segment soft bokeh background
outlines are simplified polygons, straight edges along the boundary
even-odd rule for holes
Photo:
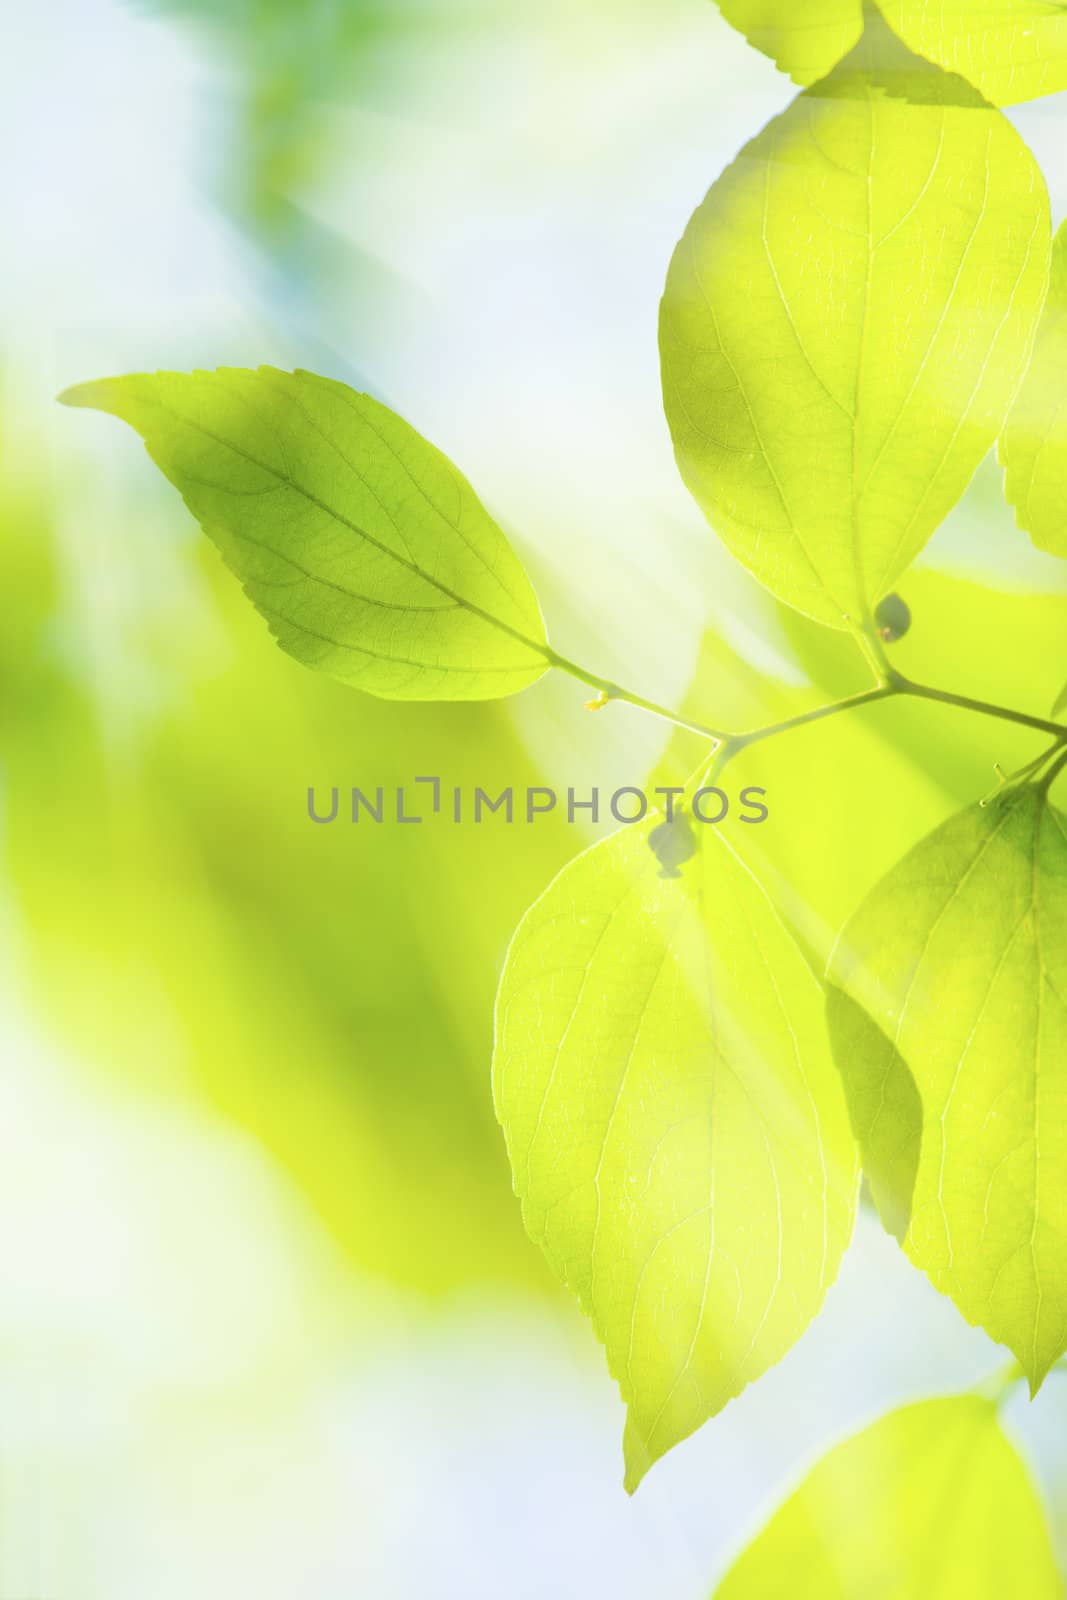
[[[688,214],[740,143],[790,98],[790,86],[725,26],[708,0],[454,0],[40,0],[6,19],[0,57],[3,247],[0,251],[0,847],[3,851],[0,1166],[0,1600],[313,1600],[609,1596],[697,1600],[814,1455],[895,1401],[964,1386],[1002,1361],[913,1270],[867,1214],[823,1317],[782,1365],[657,1468],[632,1502],[621,1491],[621,1408],[588,1329],[523,1237],[490,1104],[491,999],[508,936],[523,909],[585,837],[555,820],[530,830],[312,828],[304,812],[306,786],[395,784],[432,771],[455,783],[612,785],[689,768],[700,752],[623,706],[591,719],[574,684],[547,680],[513,704],[483,708],[388,706],[304,673],[277,651],[134,438],[111,421],[54,406],[64,383],[130,369],[229,363],[305,365],[370,387],[455,457],[510,530],[538,588],[558,646],[592,666],[728,724],[756,722],[859,684],[843,643],[784,614],[724,558],[677,480],[659,404],[654,317],[667,259]],[[1028,735],[929,706],[880,706],[755,751],[740,775],[770,788],[774,819],[759,833],[766,871],[817,950],[878,875],[923,831],[1036,750]],[[1066,676],[1067,585],[1014,529],[991,463],[903,588],[917,619],[899,660],[915,674],[1045,711]],[[1067,1384],[1053,1377],[1037,1405],[1011,1410],[1067,1554]],[[1060,104],[1013,113],[1047,169],[1057,219],[1067,207]],[[868,845],[846,860],[834,845],[845,827]]]

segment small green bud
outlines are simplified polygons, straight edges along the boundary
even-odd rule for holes
[[[882,598],[875,611],[875,621],[879,636],[884,643],[893,643],[905,635],[911,626],[911,611],[904,601],[897,593],[892,593]]]
[[[672,820],[661,823],[649,834],[648,844],[660,863],[661,869],[659,877],[667,879],[680,877],[679,867],[692,857],[697,851],[697,841],[687,817],[680,811],[675,813]]]

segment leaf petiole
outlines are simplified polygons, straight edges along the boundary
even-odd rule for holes
[[[874,687],[762,727],[740,732],[726,732],[698,722],[592,673],[547,646],[543,652],[550,665],[598,691],[598,707],[615,699],[634,706],[711,741],[715,750],[704,781],[712,782],[732,759],[746,749],[778,735],[881,700],[905,696],[949,705],[1054,735],[1052,747],[1007,780],[1008,784],[1036,772],[1067,743],[1067,724],[913,681],[896,672],[871,634],[859,631],[854,635],[879,677]],[[1067,763],[1066,751],[1061,760],[1054,760],[1042,783],[1046,790]]]
[[[988,702],[914,682],[893,671],[890,682],[895,692],[940,703],[951,705],[980,714],[1006,720],[1052,734],[1061,742],[1067,741],[1067,725]]]
[[[1042,779],[1039,787],[1042,795],[1047,795],[1052,784],[1067,764],[1067,750],[1064,750],[1053,763]]]
[[[616,683],[593,674],[549,647],[544,647],[542,652],[549,664],[580,682],[596,690],[601,698],[600,705],[616,700],[632,705],[688,731],[710,740],[718,746],[729,736],[721,731],[692,720],[631,691]]]

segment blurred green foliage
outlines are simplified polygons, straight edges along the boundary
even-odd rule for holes
[[[524,1240],[488,1091],[493,992],[507,941],[522,912],[577,844],[566,823],[547,819],[521,833],[490,816],[478,827],[441,818],[416,828],[345,822],[317,827],[307,819],[306,788],[395,786],[426,772],[466,788],[539,782],[506,711],[495,707],[392,707],[300,669],[283,656],[205,541],[184,538],[184,515],[166,491],[117,533],[116,559],[142,540],[166,540],[194,604],[180,630],[149,615],[127,644],[121,700],[143,698],[161,663],[183,689],[123,721],[113,693],[98,692],[86,627],[94,586],[76,580],[45,477],[14,471],[9,459],[0,490],[0,561],[8,621],[0,641],[5,692],[0,724],[7,872],[19,922],[25,970],[43,1020],[81,1053],[151,1094],[203,1094],[265,1143],[315,1205],[356,1263],[377,1274],[435,1292],[477,1277],[539,1282],[545,1270]]]
[[[143,0],[146,6],[178,18],[191,27],[204,54],[215,57],[231,73],[225,162],[219,173],[233,212],[253,223],[277,246],[296,228],[295,194],[318,175],[331,147],[321,122],[323,110],[332,99],[353,102],[382,66],[375,52],[382,43],[419,25],[425,14],[410,4],[379,3],[373,0],[163,0]]]

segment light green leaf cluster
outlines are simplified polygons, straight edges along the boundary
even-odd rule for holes
[[[973,85],[993,105],[1009,105],[1067,89],[1067,15],[1057,0],[879,0],[879,11],[913,51]],[[808,86],[829,73],[861,36],[866,11],[869,24],[876,15],[874,6],[859,0],[814,0],[813,4],[798,5],[795,0],[720,0],[720,9],[729,22],[798,83]]]
[[[1000,445],[1000,458],[1005,470],[1005,491],[1021,529],[1029,533],[1037,546],[1057,556],[1067,556],[1067,360],[1067,227],[1061,227],[1054,240],[1049,291],[1030,366],[1011,412]]]
[[[974,1395],[918,1403],[894,1412],[827,1453],[736,1562],[715,1593],[717,1600],[942,1600],[1055,1600],[1061,1589],[1038,1496],[1021,1459],[999,1425],[995,1405]]]
[[[151,455],[214,542],[281,645],[295,659],[375,695],[400,700],[478,700],[506,696],[533,683],[549,665],[544,626],[530,582],[497,525],[454,465],[390,409],[338,382],[306,372],[286,373],[266,368],[130,376],[88,383],[65,392],[64,402],[111,412],[140,432]]]
[[[594,847],[567,867],[525,917],[511,946],[498,998],[494,1088],[527,1229],[591,1318],[628,1407],[626,1484],[633,1489],[649,1466],[783,1355],[817,1312],[850,1236],[856,1189],[856,1156],[825,1030],[822,991],[766,894],[718,830],[706,830],[698,856],[679,877],[661,878],[644,827],[634,827]]]
[[[1067,1347],[1067,834],[1064,820],[1039,787],[1024,785],[990,805],[967,808],[926,838],[882,880],[842,931],[829,975],[848,1003],[830,1003],[830,1026],[864,1159],[880,1172],[897,1220],[907,1222],[903,1248],[965,1315],[1015,1354],[1035,1391]]]
[[[672,260],[662,307],[660,336],[664,402],[682,478],[734,555],[779,597],[823,623],[861,622],[912,561],[962,493],[1001,429],[1025,369],[1047,289],[1050,227],[1046,187],[1028,149],[1004,117],[897,47],[875,48],[880,36],[871,35],[838,71],[769,124],[711,189],[689,224]]]
[[[627,1406],[626,1486],[787,1352],[819,1309],[852,1232],[859,1150],[881,1217],[940,1290],[1017,1356],[1035,1392],[1067,1343],[1067,832],[1043,789],[1029,785],[952,818],[891,869],[847,924],[831,958],[828,1002],[805,953],[824,958],[843,915],[906,842],[884,827],[886,854],[863,881],[830,832],[816,849],[771,841],[760,866],[775,900],[719,830],[699,829],[681,872],[659,871],[646,825],[631,827],[572,862],[528,912],[512,943],[498,997],[493,1090],[528,1231],[592,1320]],[[803,12],[774,0],[723,0],[724,14],[800,80],[819,80],[751,142],[695,211],[671,263],[659,321],[664,402],[682,478],[731,553],[785,604],[818,663],[844,641],[805,620],[858,631],[880,678],[863,703],[901,692],[938,694],[885,669],[871,619],[1000,438],[1008,498],[1038,545],[1067,556],[1067,441],[1060,383],[1067,353],[1067,241],[1057,241],[1051,293],[1049,195],[1026,145],[991,101],[1047,91],[1067,69],[1066,20],[1024,0],[994,6],[817,0]],[[62,398],[126,419],[224,556],[283,648],[299,661],[388,700],[479,700],[521,691],[554,664],[592,685],[721,742],[720,762],[798,724],[788,712],[747,736],[720,736],[566,662],[549,647],[535,594],[503,534],[454,465],[384,405],[325,377],[263,369],[120,377],[77,387]],[[1001,1559],[974,1553],[989,1524],[986,1484],[1010,1514],[997,1551],[1029,1542],[1039,1597],[1047,1591],[1032,1493],[988,1406],[964,1400],[909,1409],[830,1455],[726,1579],[724,1595],[791,1593],[866,1597],[872,1570],[888,1594],[981,1595]],[[957,1461],[986,1463],[952,1517],[961,1552],[927,1574],[936,1508],[960,1474]],[[835,748],[885,783],[887,742],[834,733]],[[902,779],[925,827],[945,811],[925,768]],[[826,1525],[863,1483],[868,1532]],[[906,606],[898,600],[880,637],[903,637]],[[803,905],[807,872],[834,910]]]

